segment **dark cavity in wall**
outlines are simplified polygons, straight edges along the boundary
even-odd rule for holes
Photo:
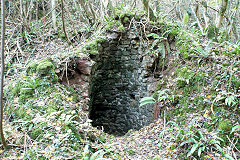
[[[146,105],[142,107],[139,107],[139,102],[142,97],[150,96],[149,91],[154,91],[155,87],[153,85],[154,80],[151,72],[155,58],[145,54],[144,53],[140,46],[140,42],[134,32],[130,32],[121,33],[111,32],[106,36],[106,40],[98,45],[99,54],[96,59],[96,62],[92,68],[89,88],[90,98],[89,108],[90,110],[90,119],[92,119],[92,125],[95,126],[103,127],[105,132],[116,135],[123,135],[131,129],[135,129],[137,130],[153,122],[153,105]]]
[[[151,36],[146,36],[152,33],[154,33],[160,36],[164,36],[163,31],[166,25],[160,22],[158,27],[149,24],[145,19],[138,23],[134,17],[128,17],[128,21],[124,21],[125,17],[119,17],[126,31],[119,31],[115,28],[112,29],[105,32],[105,41],[101,41],[98,45],[98,51],[99,53],[95,59],[95,63],[91,70],[89,89],[89,115],[93,125],[104,129],[105,132],[116,135],[123,135],[131,129],[137,130],[153,122],[155,116],[153,111],[157,108],[152,104],[150,104],[139,107],[139,103],[141,98],[152,95],[156,88],[157,81],[161,78],[169,60],[174,47],[174,36],[167,35],[165,40],[157,41]],[[163,45],[162,50],[155,54],[151,54],[154,47],[158,47],[161,42]]]

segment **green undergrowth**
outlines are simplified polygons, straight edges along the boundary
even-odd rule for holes
[[[127,31],[131,30],[137,34],[139,33],[137,32],[145,32],[145,30],[142,30],[141,26],[137,25],[136,24],[142,21],[144,21],[144,25],[146,30],[152,30],[153,33],[142,35],[143,37],[142,38],[147,40],[151,39],[155,39],[154,41],[149,44],[149,51],[146,52],[149,53],[154,54],[156,55],[163,51],[163,52],[170,52],[170,47],[168,41],[171,41],[177,37],[180,32],[180,28],[177,24],[165,21],[163,19],[159,18],[159,20],[153,21],[155,22],[151,21],[150,22],[146,21],[146,16],[144,11],[127,11],[115,8],[114,13],[110,15],[106,15],[104,20],[102,23],[103,26],[100,34],[92,37],[91,40],[87,40],[85,44],[82,48],[81,51],[86,54],[93,55],[97,55],[98,53],[98,44],[103,42],[106,41],[107,37],[103,37],[109,32],[113,32],[122,33],[129,32]],[[166,59],[165,55],[168,53],[162,53],[163,66],[166,63]],[[167,47],[167,51],[165,51],[164,44],[166,43]],[[159,28],[159,30],[157,30],[153,31],[152,28]],[[147,49],[146,47],[143,48]]]
[[[97,55],[98,53],[98,43],[104,42],[106,40],[103,38],[95,38],[95,39],[86,43],[82,48],[82,52],[86,54],[93,55]]]
[[[161,140],[159,144],[160,149],[167,139],[173,142],[171,146],[170,145],[171,150],[179,149],[179,148],[183,149],[177,158],[182,159],[206,159],[210,158],[217,159],[221,158],[222,159],[232,159],[232,152],[229,152],[227,148],[229,140],[226,139],[226,134],[230,137],[227,137],[233,141],[239,138],[239,125],[233,127],[232,122],[228,121],[220,121],[218,128],[214,131],[206,131],[204,126],[209,117],[206,115],[202,117],[195,114],[185,114],[189,116],[187,119],[186,117],[184,121],[188,123],[182,124],[178,121],[174,120],[169,121],[167,124],[168,127],[160,134]],[[239,146],[235,146],[235,152]],[[216,134],[219,132],[221,134]]]
[[[19,145],[23,145],[27,147],[25,152],[15,152],[11,155],[11,150],[2,156],[17,159],[52,159],[53,157],[59,159],[65,159],[70,157],[74,157],[71,159],[80,159],[88,156],[96,150],[91,148],[91,142],[95,141],[95,137],[90,127],[90,121],[87,120],[87,113],[84,113],[81,108],[83,104],[80,101],[81,98],[78,92],[71,88],[72,87],[65,86],[57,82],[58,78],[55,72],[55,64],[47,58],[42,60],[36,60],[29,62],[25,70],[24,70],[12,81],[5,87],[5,97],[8,97],[6,102],[5,111],[8,116],[8,123],[6,127],[6,132],[5,134],[9,144]],[[86,149],[86,144],[89,147]]]
[[[116,30],[120,32],[124,32],[126,29],[125,27],[128,23],[129,25],[132,18],[139,20],[143,13],[138,13],[135,11],[127,11],[119,9],[115,9],[112,15],[110,16],[104,16],[105,20],[104,25],[105,23],[105,29],[106,31],[111,30]]]
[[[213,42],[202,35],[198,35],[197,30],[187,31],[181,30],[179,26],[171,23],[167,23],[160,19],[160,20],[143,24],[143,28],[151,25],[161,29],[160,30],[149,34],[144,37],[149,44],[148,53],[159,57],[158,65],[156,68],[160,71],[169,71],[158,83],[156,90],[152,97],[145,99],[142,103],[149,103],[161,102],[165,108],[162,108],[167,112],[161,112],[166,121],[166,128],[163,133],[168,132],[167,136],[159,135],[160,142],[158,147],[161,149],[161,140],[166,139],[171,139],[171,150],[178,149],[182,151],[178,158],[185,159],[207,159],[213,151],[222,157],[232,159],[227,149],[229,148],[234,152],[240,149],[240,97],[239,93],[240,89],[240,42],[232,43],[220,40],[217,36]],[[86,114],[81,110],[83,105],[80,94],[72,88],[59,83],[59,73],[66,73],[71,62],[76,59],[89,55],[94,55],[98,54],[98,44],[105,40],[94,35],[83,47],[70,53],[58,53],[47,59],[28,61],[25,69],[15,69],[20,67],[15,64],[8,64],[7,69],[7,75],[15,77],[6,83],[4,93],[7,98],[5,102],[6,122],[5,134],[9,144],[13,144],[19,147],[19,152],[5,152],[3,156],[13,159],[94,159],[101,158],[111,152],[110,147],[101,148],[97,148],[92,147],[92,143],[98,138],[94,135],[100,131],[94,130],[91,126]],[[144,13],[138,13],[130,11],[115,10],[112,15],[106,15],[103,24],[103,32],[113,31],[120,32],[124,32],[128,29],[137,29],[135,28],[128,28],[130,24],[144,17]],[[175,59],[173,64],[168,66],[169,61],[166,54],[174,54]],[[107,141],[103,133],[98,140],[103,144]],[[176,41],[177,51],[171,50],[170,44]],[[136,154],[133,148],[125,151],[132,156]],[[194,118],[196,113],[202,116]],[[21,146],[24,146],[24,152],[22,152]]]
[[[233,141],[235,142],[233,149],[234,152],[238,152],[240,148],[239,124],[240,118],[240,84],[240,40],[234,44],[226,41],[218,41],[207,40],[198,35],[195,31],[180,31],[176,39],[177,51],[174,56],[178,57],[173,64],[169,65],[175,70],[165,75],[166,76],[159,81],[155,92],[152,97],[146,97],[141,100],[142,105],[149,103],[161,102],[167,106],[167,114],[164,115],[167,121],[171,121],[173,117],[178,117],[173,123],[175,127],[179,127],[179,133],[173,132],[175,133],[171,136],[176,138],[173,148],[183,148],[184,152],[180,157],[185,158],[193,157],[203,159],[207,158],[213,145],[216,149],[212,152],[219,154],[223,157],[228,158],[234,156],[226,152],[226,148],[231,146]],[[185,126],[189,124],[187,114],[202,114],[203,117],[207,118],[203,125],[197,124],[201,126],[195,129],[191,125],[188,131],[184,130]],[[211,138],[211,136],[203,134],[204,130],[208,132],[215,132],[216,136]],[[181,139],[179,141],[179,135]]]

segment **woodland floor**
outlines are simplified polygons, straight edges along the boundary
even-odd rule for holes
[[[88,137],[83,140],[83,144],[89,145],[96,150],[104,149],[106,157],[113,159],[143,159],[182,159],[181,155],[185,152],[182,147],[173,148],[175,142],[173,138],[169,137],[170,135],[177,134],[178,128],[169,131],[170,125],[165,122],[166,118],[164,114],[163,117],[138,131],[130,131],[124,136],[120,137],[116,137],[107,134],[102,131],[92,127],[91,126],[88,119],[88,112],[84,109],[80,107],[79,114],[79,121],[82,125],[82,130],[78,132],[86,132],[86,134],[92,134],[85,137]],[[28,61],[32,59],[36,59],[44,57],[48,57],[60,52],[70,53],[76,51],[78,47],[65,47],[66,44],[62,43],[60,39],[59,41],[51,42],[44,44],[39,44],[34,54],[30,53],[26,53],[19,55],[8,53],[7,60],[16,59],[15,67],[20,66],[14,75],[7,75],[5,83],[8,87],[8,83],[14,81],[18,76],[21,71],[19,68],[25,67]],[[28,148],[38,149],[40,143],[28,137],[24,131],[16,129],[9,120],[6,114],[4,126],[6,130],[9,132],[8,137],[14,136],[8,142],[13,148],[5,152],[1,151],[1,159],[27,159],[23,157]],[[215,135],[215,131],[208,132],[203,126],[204,122],[209,121],[210,124],[213,119],[209,116],[210,112],[209,109],[198,113],[187,114],[184,118],[185,124],[186,124],[185,129],[189,129],[188,126],[191,122],[199,124],[199,130],[207,135]],[[63,105],[71,106],[74,111],[75,107],[87,105],[87,99],[82,97],[78,103],[74,102],[69,99],[65,101]],[[208,159],[224,159],[219,152],[213,152],[211,153],[206,153]],[[74,159],[74,153],[73,156],[53,157],[48,159]],[[17,140],[17,137],[25,137],[25,141],[22,145],[18,141],[18,144],[14,145]],[[228,148],[224,148],[225,152],[230,154],[233,152]],[[174,116],[176,117],[171,117],[171,121],[176,120],[180,117]],[[165,115],[170,110],[175,108],[167,108]],[[93,137],[93,143],[88,141]],[[239,158],[240,155],[234,155]],[[44,153],[49,151],[43,150]]]

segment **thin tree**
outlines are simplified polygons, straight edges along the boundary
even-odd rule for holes
[[[0,105],[0,133],[1,139],[4,149],[7,149],[7,145],[4,137],[3,128],[3,107],[4,109],[3,102],[3,90],[4,74],[5,69],[4,66],[5,68],[4,57],[4,44],[5,46],[4,42],[5,38],[4,39],[5,29],[5,15],[4,0],[1,0],[1,26],[2,24],[1,33],[1,70],[0,87],[0,95],[1,97],[0,102],[1,100]]]
[[[149,4],[149,0],[142,0],[144,7],[148,15],[148,19],[151,21],[157,20],[156,19],[156,18],[152,9]]]
[[[218,15],[219,13],[219,16],[217,24],[217,28],[220,28],[223,18],[227,8],[228,2],[228,0],[221,0],[221,4],[220,9]]]
[[[62,26],[65,36],[65,37],[69,43],[70,45],[71,43],[71,42],[69,38],[68,37],[65,26],[64,13],[64,4],[63,0],[61,0],[61,4],[62,16]]]
[[[56,32],[57,30],[56,17],[56,5],[55,0],[51,0],[52,13],[52,17],[53,27]]]

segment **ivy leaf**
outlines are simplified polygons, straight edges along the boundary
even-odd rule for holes
[[[146,36],[148,37],[153,37],[155,39],[161,39],[161,37],[155,33],[151,33]]]
[[[233,127],[230,134],[231,134],[236,131],[239,131],[240,129],[240,125],[237,125]]]
[[[187,25],[189,21],[189,14],[186,12],[184,16],[184,25]]]
[[[190,143],[194,142],[193,139],[189,139],[191,140],[187,140],[181,143],[180,146],[182,146],[188,143]]]
[[[175,126],[176,128],[180,128],[178,124],[177,123],[173,121],[168,121],[170,122],[166,123],[170,125],[171,124]]]
[[[150,104],[155,103],[155,99],[152,97],[145,97],[141,99],[140,102],[140,107],[146,104]]]
[[[106,152],[102,150],[100,150],[96,152],[90,157],[90,160],[94,160],[99,159],[97,160],[101,159],[105,159],[103,157]]]
[[[198,148],[199,144],[199,143],[195,144],[194,144],[191,149],[189,153],[188,152],[187,157],[191,156],[196,150]]]
[[[203,150],[203,147],[200,147],[198,151],[198,157],[200,157]]]
[[[223,151],[221,147],[217,144],[214,144],[217,149],[222,153]]]
[[[170,53],[171,51],[170,46],[168,42],[166,42],[166,44],[167,52]]]
[[[225,99],[225,104],[229,106],[232,106],[230,105],[234,106],[237,102],[235,100],[235,96],[230,96]]]
[[[166,53],[165,48],[163,43],[160,43],[159,48],[163,49],[162,50],[162,58],[164,59],[166,57]]]

